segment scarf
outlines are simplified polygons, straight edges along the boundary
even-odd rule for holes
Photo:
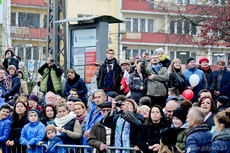
[[[152,71],[156,70],[154,71],[158,72],[158,71],[162,66],[161,62],[160,64],[159,62],[158,65],[151,65],[150,68],[155,70]]]
[[[110,60],[106,59],[106,63],[107,71],[108,72],[111,70],[113,70],[114,64],[115,59]]]
[[[6,79],[4,87],[6,91],[9,91],[12,87],[12,76],[14,75],[10,74],[9,74]]]
[[[54,121],[57,126],[58,127],[62,127],[70,121],[75,118],[76,118],[76,114],[75,116],[74,112],[69,112],[69,114],[63,117],[58,118],[57,116],[54,120]]]
[[[130,132],[130,123],[129,123],[126,121],[121,117],[120,116],[117,120],[115,130],[115,136],[114,141],[115,139],[114,143],[115,141],[115,147],[128,147],[126,148],[130,147],[130,138],[129,140]],[[129,151],[124,150],[120,151],[122,150],[116,150],[115,153],[128,153]]]
[[[204,72],[205,70],[205,72],[209,70],[209,67],[201,67]]]
[[[77,118],[80,124],[82,123],[84,119],[87,114],[87,111],[86,111],[80,116],[75,117]]]
[[[160,61],[164,61],[167,57],[165,54],[160,58],[159,59]]]
[[[209,112],[205,117],[204,122],[206,122],[206,121],[212,114],[212,112]]]

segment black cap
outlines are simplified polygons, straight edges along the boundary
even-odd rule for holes
[[[178,134],[176,129],[174,128],[165,128],[167,129],[163,129],[161,133],[161,141],[165,144],[163,145],[170,146],[175,146],[177,141],[177,138]]]
[[[118,93],[114,91],[111,91],[107,93],[107,96],[114,98],[119,95],[118,94]]]
[[[191,61],[196,59],[192,58],[194,57],[188,57],[187,60],[187,64]]]
[[[112,108],[112,103],[111,102],[107,102],[100,105],[101,110],[103,108]]]
[[[219,96],[216,101],[222,103],[220,104],[228,105],[229,103],[229,98],[226,96]]]
[[[73,96],[69,96],[71,97],[68,97],[68,101],[74,101],[72,102],[82,101],[82,100]]]

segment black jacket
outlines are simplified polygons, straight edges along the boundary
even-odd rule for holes
[[[170,122],[166,121],[160,121],[159,123],[153,124],[148,124],[142,128],[142,129],[139,134],[137,138],[136,145],[145,153],[152,153],[153,151],[148,149],[148,147],[153,145],[154,144],[160,144],[161,134],[161,132],[162,130],[171,126]]]
[[[170,60],[166,58],[165,60],[158,62],[162,64],[162,66],[168,68],[170,66],[171,62]]]
[[[137,72],[138,71],[135,71],[130,75],[129,80],[129,86],[131,93],[131,98],[136,101],[139,101],[140,98],[144,96],[145,96],[146,93],[145,93],[147,86],[147,79],[144,75],[143,78],[143,80],[141,80],[141,78]],[[140,90],[141,85],[142,86],[145,88],[142,90]]]
[[[7,72],[9,71],[7,70],[9,65],[14,65],[18,71],[18,67],[19,61],[16,56],[13,56],[10,60],[9,64],[8,61],[9,60],[5,58],[3,64]]]
[[[212,75],[212,70],[209,66],[209,69],[206,71],[201,68],[201,66],[198,66],[197,68],[203,71],[206,77],[208,84],[208,90],[211,85],[212,83],[212,77],[213,73]]]
[[[185,81],[185,75],[183,73],[179,72],[175,73],[176,72],[171,72],[169,75],[169,79],[168,86],[169,88],[176,87],[178,90],[181,95],[182,93],[186,88]]]
[[[100,68],[99,71],[99,73],[97,79],[98,90],[99,89],[103,89],[103,91],[105,87],[104,86],[105,81],[107,72],[106,61],[106,59]],[[114,58],[114,62],[113,73],[113,86],[115,82],[115,80],[117,77],[122,71],[122,70],[119,64],[116,59],[117,58]]]

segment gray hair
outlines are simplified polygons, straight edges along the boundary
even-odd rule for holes
[[[199,125],[203,124],[204,123],[205,115],[205,114],[201,108],[197,107],[193,107],[188,111],[192,111],[192,114],[191,115],[193,119],[195,119],[196,124]]]
[[[94,92],[94,94],[95,96],[95,93],[99,93],[99,92],[104,94],[106,97],[106,93],[103,91],[105,90],[99,89],[98,90]]]

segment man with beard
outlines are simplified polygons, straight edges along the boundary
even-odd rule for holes
[[[102,65],[99,70],[98,78],[97,79],[98,89],[103,89],[105,92],[114,91],[113,87],[115,82],[115,80],[120,73],[122,72],[121,68],[118,63],[116,58],[114,57],[114,53],[115,53],[113,49],[107,49],[106,54],[107,57]]]

